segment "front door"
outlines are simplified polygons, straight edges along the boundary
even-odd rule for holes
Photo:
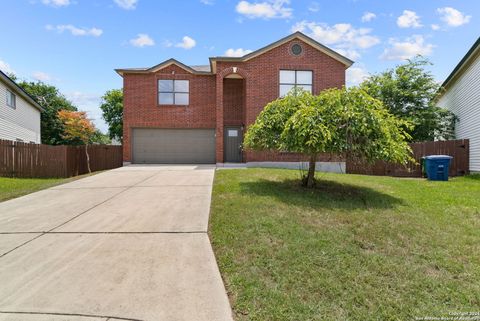
[[[238,126],[236,127],[230,126],[225,128],[225,137],[224,142],[225,162],[242,162],[242,151],[241,146],[242,148],[243,135],[242,128]]]

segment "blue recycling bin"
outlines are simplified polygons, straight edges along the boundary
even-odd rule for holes
[[[449,173],[449,169],[452,157],[447,155],[431,155],[425,157],[425,167],[427,175],[428,180],[437,181],[448,181]]]

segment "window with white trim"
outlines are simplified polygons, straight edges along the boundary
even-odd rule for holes
[[[189,80],[158,80],[158,101],[159,105],[189,105]]]
[[[14,109],[16,108],[16,95],[14,93],[7,89],[6,92],[6,102],[7,106],[8,106]]]
[[[313,75],[313,71],[299,70],[280,70],[280,86],[279,91],[280,97],[285,96],[288,92],[294,88],[300,88],[311,93],[312,93]]]

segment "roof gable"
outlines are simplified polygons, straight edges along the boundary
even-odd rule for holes
[[[211,74],[209,71],[199,70],[193,68],[182,63],[175,59],[171,58],[162,62],[161,63],[149,68],[131,68],[119,69],[115,69],[116,72],[122,76],[125,73],[154,73],[169,66],[174,65],[190,73],[195,74]]]
[[[210,60],[212,67],[212,71],[215,72],[215,61],[222,61],[246,62],[271,50],[278,47],[283,45],[291,41],[296,39],[301,41],[309,45],[319,51],[342,63],[347,68],[351,66],[354,62],[348,58],[329,48],[300,32],[296,32],[275,42],[266,46],[241,57],[211,57]]]
[[[180,68],[190,73],[197,73],[197,71],[192,68],[191,67],[184,64],[175,59],[172,58],[152,67],[147,70],[150,72],[156,72],[169,66],[172,65],[178,66]]]
[[[0,80],[2,81],[17,94],[21,96],[23,98],[34,107],[40,111],[41,113],[43,110],[43,108],[20,86],[13,80],[0,70]]]
[[[465,69],[464,67],[468,65],[474,59],[476,54],[480,52],[480,36],[473,45],[465,55],[456,66],[450,74],[442,84],[442,87],[446,88],[448,86],[457,78],[457,76],[461,74]]]

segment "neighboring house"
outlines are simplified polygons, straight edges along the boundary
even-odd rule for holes
[[[123,78],[124,90],[123,157],[125,162],[142,163],[221,163],[296,162],[305,160],[303,155],[288,153],[258,152],[242,152],[243,131],[252,123],[267,104],[285,94],[296,85],[316,94],[328,88],[345,86],[345,71],[354,62],[301,33],[297,32],[265,47],[241,57],[212,57],[208,66],[188,66],[174,59],[170,59],[150,68],[116,69]],[[325,156],[320,160],[327,161],[336,160]]]
[[[41,144],[40,117],[42,107],[38,104],[14,81],[0,70],[0,139]]]
[[[459,120],[456,125],[455,132],[457,139],[470,139],[470,172],[480,172],[480,37],[475,43],[447,78],[442,85],[444,91],[438,101],[439,106],[450,110],[457,116]]]

